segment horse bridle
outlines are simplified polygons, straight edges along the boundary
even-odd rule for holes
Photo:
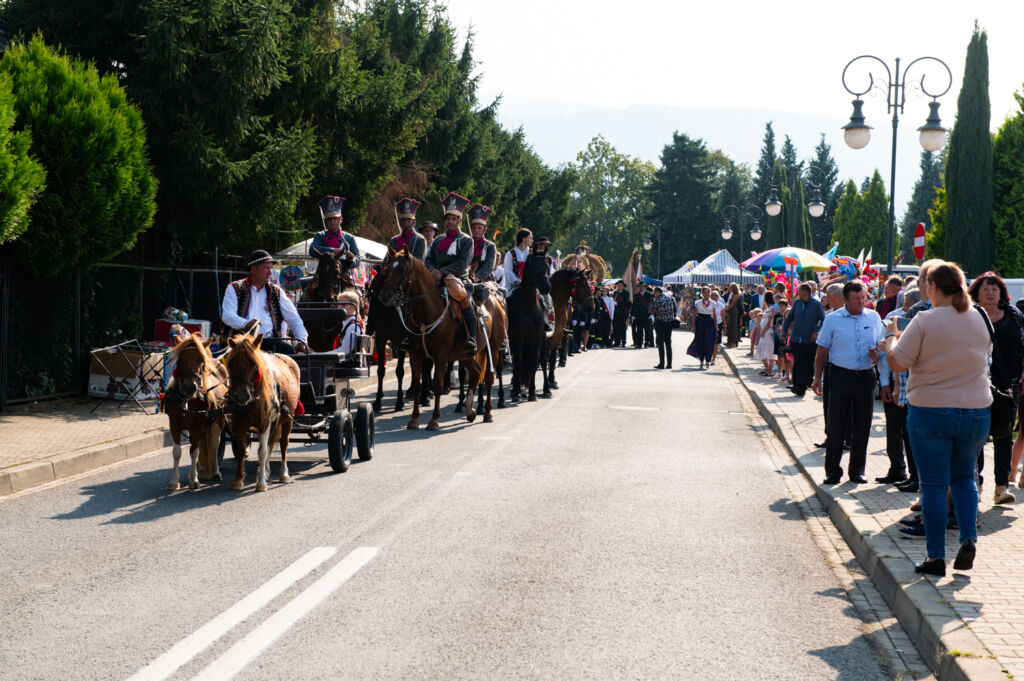
[[[391,301],[390,305],[396,309],[400,321],[404,329],[412,335],[425,337],[434,331],[444,319],[451,301],[446,299],[444,308],[438,318],[430,325],[421,324],[415,321],[411,309],[405,310],[412,302],[426,298],[439,288],[442,280],[438,279],[435,284],[423,293],[411,296],[406,293],[407,288],[411,287],[414,268],[410,267],[408,274],[404,282],[398,285],[391,284],[390,280],[386,279],[383,288],[390,288],[394,290],[389,297]],[[413,324],[419,326],[424,331],[418,332],[411,330],[405,320],[406,314]],[[381,291],[382,296],[385,291]]]
[[[190,398],[184,395],[180,381],[175,381],[175,393],[181,403],[181,412],[187,415],[205,415],[209,418],[213,418],[213,410],[209,409],[209,393],[224,383],[219,380],[208,388],[204,387],[204,377],[200,370],[186,374],[178,374],[178,377],[192,378],[197,390],[197,396]],[[203,401],[207,405],[207,409],[189,409],[189,402]],[[197,347],[192,346],[180,351],[179,356],[187,352],[197,352],[202,358],[202,354]],[[204,356],[202,366],[206,365]]]

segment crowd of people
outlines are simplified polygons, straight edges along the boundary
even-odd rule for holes
[[[904,536],[926,539],[927,559],[916,566],[918,573],[945,575],[945,531],[958,528],[960,545],[952,567],[959,570],[971,569],[976,554],[978,501],[984,485],[985,442],[993,441],[992,471],[994,504],[1014,503],[1011,485],[1024,486],[1024,473],[1018,472],[1024,447],[1021,388],[1024,383],[1024,313],[1011,301],[1005,282],[992,271],[977,277],[968,287],[965,275],[955,263],[932,259],[923,263],[917,276],[890,276],[876,298],[860,280],[830,284],[821,291],[815,281],[800,283],[793,295],[786,285],[745,287],[704,288],[694,303],[694,353],[704,366],[713,362],[723,335],[729,347],[735,347],[744,331],[750,340],[747,355],[762,361],[761,376],[785,383],[794,396],[803,397],[808,389],[823,398],[824,440],[815,445],[825,449],[825,485],[839,484],[843,476],[842,459],[847,450],[846,472],[850,483],[863,485],[875,400],[883,402],[889,469],[876,483],[894,485],[898,491],[921,496],[910,505],[912,514],[901,521]]]

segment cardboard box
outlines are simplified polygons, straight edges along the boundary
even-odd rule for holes
[[[109,352],[103,349],[94,350],[90,360],[89,373],[104,376],[113,376],[123,378],[137,378],[141,377],[147,380],[156,380],[159,384],[163,379],[165,356],[165,352],[150,352],[134,350],[121,350],[115,347]]]

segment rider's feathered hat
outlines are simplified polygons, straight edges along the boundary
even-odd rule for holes
[[[442,206],[444,210],[444,215],[452,214],[461,218],[470,200],[451,191],[442,201]]]
[[[478,223],[486,225],[492,211],[490,208],[478,203],[469,208],[468,215],[470,219],[470,224],[473,225]]]
[[[415,219],[417,210],[422,203],[408,197],[400,199],[395,205],[395,209],[399,220],[400,219]]]
[[[331,195],[326,195],[317,203],[323,218],[338,217],[342,216],[342,205],[346,199],[343,197]]]

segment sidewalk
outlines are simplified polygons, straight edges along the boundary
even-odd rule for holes
[[[1024,678],[1024,536],[1018,531],[1024,491],[1010,487],[1019,500],[1011,505],[994,506],[991,445],[986,452],[985,486],[980,503],[978,557],[971,572],[952,572],[951,565],[959,544],[955,530],[947,535],[947,576],[940,579],[914,574],[914,563],[925,559],[925,540],[906,537],[897,531],[899,519],[909,514],[909,507],[918,495],[898,492],[893,486],[874,483],[874,478],[888,474],[882,402],[876,400],[866,472],[870,484],[854,485],[844,481],[848,452],[843,456],[844,482],[836,486],[820,486],[824,476],[824,450],[813,447],[824,438],[821,400],[808,391],[803,398],[797,397],[780,381],[758,375],[762,364],[746,354],[746,346],[722,353],[765,418],[807,476],[833,520],[938,679],[1004,680],[1009,677]]]
[[[155,414],[156,401],[143,402],[149,413],[143,413],[134,402],[103,401],[94,413],[89,413],[99,400],[90,397],[42,404],[30,409],[17,409],[0,415],[0,497],[66,477],[82,473],[129,458],[139,456],[172,445],[165,414]],[[351,381],[350,387],[361,395],[376,394],[376,370],[372,367],[370,378]],[[389,363],[384,385],[394,380],[394,360]]]

